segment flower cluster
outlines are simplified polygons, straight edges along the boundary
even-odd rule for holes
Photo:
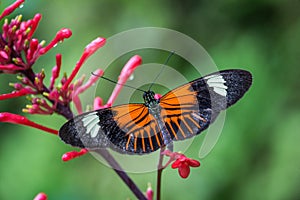
[[[95,52],[99,48],[105,44],[105,38],[97,38],[86,47],[80,59],[69,77],[65,73],[61,78],[58,84],[55,85],[60,74],[62,62],[62,54],[56,54],[56,64],[52,70],[52,75],[50,78],[50,84],[48,87],[43,83],[46,76],[43,69],[35,74],[32,67],[40,57],[44,55],[50,50],[65,39],[71,37],[72,33],[70,29],[64,28],[58,31],[53,40],[47,46],[44,41],[40,41],[33,36],[41,19],[41,14],[37,14],[31,19],[26,21],[22,21],[22,16],[20,15],[10,21],[5,20],[0,37],[0,72],[10,74],[18,74],[19,82],[8,84],[14,88],[11,93],[0,95],[0,100],[3,100],[23,96],[27,96],[31,104],[26,106],[22,111],[31,114],[47,114],[57,113],[62,115],[67,118],[71,118],[73,115],[69,105],[73,101],[79,113],[82,112],[80,100],[77,96],[90,87],[104,72],[100,69],[95,72],[98,76],[92,76],[84,85],[84,77],[81,77],[78,81],[72,82],[81,67],[87,58]],[[19,0],[10,6],[0,15],[1,20],[24,2]],[[4,114],[7,118],[8,113]]]
[[[96,82],[104,73],[101,69],[96,70],[85,83],[85,75],[74,81],[74,79],[87,59],[106,43],[106,39],[99,37],[86,46],[81,56],[70,75],[65,74],[61,75],[62,61],[62,54],[56,54],[56,63],[49,78],[50,82],[47,86],[44,81],[47,77],[43,69],[38,72],[34,71],[33,66],[39,58],[48,52],[59,43],[70,37],[72,33],[70,29],[64,28],[58,31],[56,35],[52,41],[46,45],[45,41],[34,38],[34,34],[42,17],[41,14],[36,14],[33,18],[23,22],[21,14],[10,21],[5,19],[0,36],[0,73],[7,74],[17,74],[18,83],[8,83],[13,89],[10,93],[4,94],[0,94],[0,100],[5,100],[25,96],[31,102],[22,111],[29,114],[38,114],[49,115],[55,113],[63,116],[67,119],[73,118],[73,112],[70,108],[70,103],[74,104],[78,114],[83,112],[81,101],[79,96]],[[94,98],[94,109],[106,108],[112,106],[123,86],[134,71],[142,62],[142,58],[135,54],[126,64],[123,68],[119,76],[118,81],[108,101],[104,106],[101,97]],[[173,161],[172,168],[178,168],[179,173],[182,178],[188,178],[190,171],[190,167],[197,167],[201,165],[198,161],[188,158],[180,153],[165,150],[162,154],[170,157],[169,161],[164,168]],[[36,123],[21,115],[5,112],[0,113],[0,122],[4,122],[29,126],[35,128],[57,135],[58,131]],[[146,198],[124,171],[116,170],[116,172],[140,200]],[[0,21],[10,14],[24,2],[24,0],[15,0],[17,1],[5,9],[0,16]],[[87,153],[88,149],[82,149],[79,151],[74,151],[63,154],[62,160],[67,161],[83,155]],[[147,199],[153,199],[153,191],[150,185],[146,193]],[[34,199],[47,200],[47,195],[40,192]],[[154,98],[159,99],[162,95],[156,94]],[[114,159],[106,151],[107,158]],[[112,159],[112,163],[117,162]]]

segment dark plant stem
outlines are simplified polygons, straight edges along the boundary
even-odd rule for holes
[[[156,191],[157,191],[156,195],[156,199],[159,200],[160,200],[161,194],[161,189],[162,173],[164,168],[162,164],[163,162],[164,155],[161,153],[165,150],[165,146],[161,148],[160,151],[160,155],[158,164],[157,177],[157,184]]]
[[[143,193],[132,180],[122,168],[109,152],[105,149],[101,149],[94,151],[96,152],[102,156],[106,161],[113,169],[119,176],[129,188],[135,195],[139,200],[147,200],[147,199]]]

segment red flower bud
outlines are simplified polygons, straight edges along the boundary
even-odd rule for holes
[[[41,125],[36,123],[29,120],[25,117],[20,115],[18,115],[6,112],[2,112],[4,113],[0,113],[0,122],[8,122],[8,123],[24,125],[39,129],[53,134],[58,134],[58,131]]]
[[[32,22],[31,29],[28,35],[29,38],[31,38],[35,31],[38,25],[38,24],[41,19],[42,15],[38,13],[34,16],[34,17],[31,22]]]
[[[93,106],[94,110],[95,110],[99,109],[103,107],[102,104],[103,106],[103,101],[100,97],[96,97],[94,100],[94,102]]]
[[[10,93],[6,94],[1,94],[0,96],[0,100],[11,99],[9,98],[14,98],[27,95],[29,94],[33,94],[36,93],[29,88],[23,88],[17,91],[14,91]]]
[[[5,9],[0,16],[0,20],[6,16],[8,16],[10,14],[24,2],[24,0],[18,0],[16,1]]]
[[[66,153],[62,156],[62,160],[65,161],[65,162],[73,159],[83,155],[89,152],[88,151],[87,149],[81,149],[79,152],[75,151],[68,152]]]
[[[69,29],[64,28],[60,30],[59,30],[56,35],[54,39],[45,47],[41,49],[40,48],[39,54],[42,55],[46,53],[55,46],[57,45],[57,43],[62,41],[67,38],[69,38],[72,34],[71,30]]]
[[[37,48],[38,50],[39,43],[37,39],[32,39],[30,42],[29,49],[28,49],[26,58],[28,63],[30,63],[35,60],[38,55],[34,56],[35,53],[37,53]]]
[[[52,75],[50,79],[50,90],[52,90],[54,86],[55,82],[55,81],[58,77],[60,72],[61,66],[61,62],[62,58],[61,54],[57,54],[56,57],[56,67],[55,65],[52,69]]]

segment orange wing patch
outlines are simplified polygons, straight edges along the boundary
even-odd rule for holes
[[[163,116],[168,115],[181,115],[182,113],[185,109],[189,109],[192,107],[198,106],[197,96],[196,98],[197,92],[192,89],[190,84],[186,84],[173,90],[169,92],[161,98],[160,103],[161,105],[164,109],[162,113]]]
[[[142,104],[129,104],[117,106],[112,108],[113,112],[113,119],[117,124],[117,126],[121,129],[123,134],[122,138],[126,151],[136,153],[149,153],[157,150],[161,145],[162,137],[159,129],[157,126],[155,118],[149,114],[148,108]]]
[[[174,140],[183,140],[190,137],[194,136],[199,133],[203,130],[208,126],[209,122],[201,112],[199,109],[199,103],[197,97],[197,91],[193,90],[190,84],[186,84],[179,87],[169,92],[161,98],[160,103],[162,110],[161,114],[164,120],[167,129]]]

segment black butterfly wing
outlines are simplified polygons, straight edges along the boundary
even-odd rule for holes
[[[91,149],[108,148],[108,147],[118,152],[130,154],[130,153],[141,154],[148,153],[158,150],[163,143],[161,132],[157,126],[156,122],[152,115],[149,115],[148,108],[142,104],[128,104],[92,111],[75,117],[63,125],[59,131],[59,135],[63,141],[74,146]]]
[[[162,110],[162,115],[165,122],[165,125],[169,132],[173,140],[182,140],[197,135],[207,128],[216,118],[220,112],[238,101],[250,87],[252,83],[252,76],[248,71],[242,70],[223,70],[225,71],[216,72],[190,82],[175,89],[169,92],[161,98],[160,103]]]

